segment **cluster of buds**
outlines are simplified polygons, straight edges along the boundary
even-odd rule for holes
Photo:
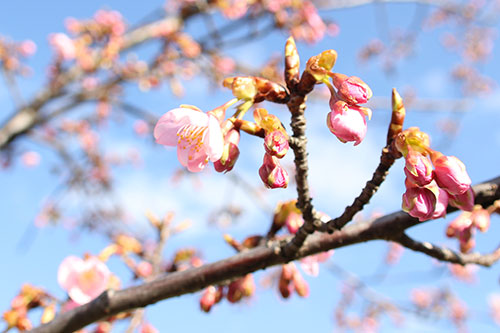
[[[259,174],[265,186],[269,188],[286,188],[289,181],[289,177],[287,172],[281,165],[279,160],[285,156],[289,149],[288,136],[279,119],[262,108],[257,108],[254,112],[254,118],[257,125],[265,134],[264,141],[265,155],[264,153],[263,163],[259,170]]]
[[[331,132],[342,142],[353,142],[356,146],[363,141],[367,130],[366,115],[370,120],[372,112],[370,108],[358,106],[367,102],[372,96],[372,92],[368,85],[359,78],[354,76],[349,77],[343,74],[331,72],[337,58],[337,53],[333,50],[327,50],[316,56],[309,59],[306,68],[306,72],[317,82],[326,84],[330,91],[331,97],[329,102],[331,111],[327,116],[327,125]]]
[[[460,246],[460,252],[466,253],[476,246],[474,237],[475,229],[485,232],[489,229],[490,223],[490,213],[479,205],[475,205],[471,212],[465,211],[449,224],[446,231],[446,235],[449,237],[458,239]]]
[[[394,143],[395,148],[403,155],[405,159],[406,191],[403,195],[402,209],[422,221],[439,218],[445,216],[448,203],[460,209],[468,211],[472,210],[474,197],[471,186],[471,181],[462,162],[454,156],[445,156],[439,152],[432,150],[429,146],[429,138],[427,134],[421,131],[416,127],[412,127],[397,134]]]
[[[36,45],[33,41],[29,40],[24,41],[20,42],[15,42],[4,39],[0,37],[0,66],[5,72],[25,74],[29,73],[28,68],[22,66],[21,59],[26,58],[32,55],[36,52]]]
[[[280,293],[283,298],[288,298],[295,291],[299,296],[304,297],[309,297],[309,286],[293,262],[281,266],[282,267],[279,278],[278,288]]]
[[[256,287],[253,276],[252,274],[248,274],[243,277],[236,279],[226,286],[209,286],[204,290],[200,299],[200,307],[203,311],[208,313],[214,305],[220,302],[225,297],[231,303],[236,303],[245,298],[251,297],[255,292]]]
[[[50,296],[46,292],[39,288],[26,284],[25,284],[11,302],[11,308],[3,313],[3,319],[7,325],[7,329],[16,328],[20,331],[30,330],[32,328],[32,324],[28,316],[28,311],[35,308],[42,307],[44,308],[44,312],[42,315],[42,322],[44,323],[50,321],[54,316],[49,317],[48,313],[52,310],[52,313],[56,313],[54,311],[55,304]]]

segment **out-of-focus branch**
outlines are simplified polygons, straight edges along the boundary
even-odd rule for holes
[[[0,127],[0,149],[4,148],[13,140],[20,135],[25,133],[38,123],[39,119],[38,111],[47,103],[54,98],[64,94],[63,89],[70,83],[82,77],[85,73],[80,66],[76,65],[61,73],[58,77],[58,86],[48,85],[39,92],[32,101],[13,113]],[[123,42],[120,51],[123,51],[139,45],[151,39],[155,31],[165,25],[175,29],[181,26],[183,21],[196,13],[190,12],[181,17],[170,16],[132,30],[123,36]],[[100,54],[95,57],[100,57]]]
[[[500,247],[488,254],[473,253],[467,254],[459,253],[445,247],[441,247],[427,242],[418,242],[404,233],[393,240],[407,248],[417,252],[421,252],[426,254],[441,261],[445,261],[461,265],[474,264],[489,267],[500,259]]]
[[[220,261],[195,268],[162,276],[153,281],[137,286],[117,291],[106,291],[93,301],[70,311],[61,314],[50,322],[32,330],[36,333],[47,332],[53,333],[74,331],[82,328],[91,323],[118,313],[146,306],[162,300],[198,291],[210,285],[215,285],[274,265],[286,263],[291,260],[280,254],[279,242],[272,242],[266,246],[260,246]],[[390,240],[411,227],[423,223],[401,211],[377,219],[373,221],[349,225],[343,229],[332,234],[315,234],[297,251],[296,258],[300,258],[320,252],[377,239]],[[500,197],[500,177],[473,187],[476,194],[476,203],[487,207]],[[457,209],[449,206],[449,212]]]
[[[445,6],[451,3],[451,2],[447,0],[334,0],[315,0],[314,3],[318,8],[328,10],[335,10],[373,4],[380,3],[414,3],[433,6],[438,7],[447,7]]]

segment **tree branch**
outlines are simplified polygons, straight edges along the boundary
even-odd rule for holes
[[[260,246],[220,261],[184,271],[172,273],[161,277],[153,281],[118,291],[106,291],[93,301],[67,312],[61,314],[52,321],[30,331],[37,333],[45,332],[50,333],[75,331],[99,320],[121,312],[147,306],[162,300],[198,291],[210,285],[216,285],[235,278],[275,265],[286,263],[291,260],[281,255],[279,242],[271,242],[266,246]],[[309,241],[298,250],[296,258],[301,258],[309,255],[376,239],[390,240],[411,227],[422,223],[404,212],[400,211],[377,219],[371,222],[366,222],[350,225],[332,234],[319,233],[311,236]],[[476,203],[486,207],[491,205],[495,200],[500,199],[500,176],[487,182],[474,186],[474,191],[476,195]],[[457,208],[449,207],[448,212],[454,212]]]
[[[392,240],[411,250],[424,253],[431,257],[435,258],[441,261],[445,261],[462,265],[471,264],[475,264],[487,267],[489,267],[500,259],[500,247],[488,254],[473,253],[467,254],[459,253],[445,247],[441,247],[427,242],[420,242],[413,239],[404,233]]]

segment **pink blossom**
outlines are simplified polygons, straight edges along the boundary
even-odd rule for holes
[[[39,154],[39,153],[32,151],[27,151],[29,152],[25,152],[21,157],[21,160],[25,167],[34,167],[38,165],[39,165],[41,158]]]
[[[486,232],[489,228],[490,224],[490,215],[488,211],[488,210],[481,208],[480,209],[478,204],[472,213],[471,219],[472,219],[474,226],[482,232]]]
[[[90,257],[84,260],[74,256],[69,256],[63,260],[59,267],[57,279],[60,286],[67,291],[71,299],[76,303],[80,305],[87,303],[101,294],[107,288],[111,275],[111,274],[108,268],[102,261],[95,257]]]
[[[49,35],[49,42],[52,46],[56,52],[58,56],[64,60],[70,60],[75,58],[76,50],[73,40],[63,33],[57,33]]]
[[[433,179],[433,169],[430,160],[420,153],[414,150],[409,148],[408,153],[405,158],[406,161],[404,170],[405,174],[410,181],[420,186],[424,186],[430,183]]]
[[[325,262],[327,260],[333,255],[334,251],[332,250],[330,251],[324,252],[316,254],[317,255],[312,255],[305,257],[300,260],[300,266],[305,273],[311,276],[318,276],[319,272],[319,263]]]
[[[286,218],[285,223],[287,228],[290,233],[295,234],[303,224],[304,222],[302,215],[300,212],[291,211]]]
[[[140,328],[140,333],[159,333],[159,330],[154,327],[151,323],[146,323],[148,322],[144,323],[143,323]]]
[[[333,97],[330,101],[330,107],[332,111],[327,114],[327,125],[331,132],[336,135],[339,140],[345,143],[346,142],[354,141],[356,146],[364,139],[367,129],[367,125],[365,117],[366,108],[362,108],[354,105],[350,105],[343,101],[336,101]]]
[[[20,43],[19,48],[19,52],[20,52],[22,56],[27,57],[33,55],[36,51],[37,47],[35,43],[34,42],[30,40],[27,40]]]
[[[426,187],[407,187],[406,191],[403,195],[403,199],[402,208],[410,215],[414,217],[419,218],[420,221],[424,221],[432,218],[436,207],[437,197],[435,193],[430,189]]]
[[[224,75],[228,75],[232,73],[233,73],[234,70],[236,65],[234,60],[232,58],[226,57],[223,57],[215,59],[214,64],[215,69],[219,72]]]
[[[150,262],[145,261],[141,261],[136,267],[136,272],[137,276],[144,278],[150,277],[153,272],[153,267]]]
[[[142,136],[148,134],[150,130],[149,126],[147,122],[141,119],[134,121],[133,127],[134,131],[137,135]]]
[[[433,161],[435,168],[434,172],[436,181],[440,187],[447,190],[450,194],[455,195],[463,194],[470,188],[471,180],[466,171],[465,165],[460,160],[454,156],[446,156],[442,155],[433,159]]]
[[[329,76],[331,76],[333,85],[337,88],[338,97],[342,100],[350,104],[359,104],[366,103],[372,96],[372,92],[368,85],[359,78],[355,76],[347,77],[346,75],[338,73],[334,73]]]
[[[473,210],[475,197],[472,188],[469,188],[465,193],[457,195],[450,195],[449,202],[452,206],[456,207],[464,211],[471,211]]]
[[[435,219],[440,218],[446,216],[446,212],[448,204],[449,198],[449,197],[448,193],[440,188],[438,188],[438,193],[437,197],[436,204],[433,215],[432,214],[432,219]]]
[[[279,130],[276,130],[266,134],[264,141],[264,146],[267,153],[271,155],[275,156],[279,158],[283,158],[288,151],[289,147],[288,139],[285,133]]]
[[[259,169],[259,174],[266,187],[274,189],[275,188],[286,188],[288,184],[289,178],[288,174],[284,168],[280,164],[278,158],[277,158],[266,153],[264,156],[263,165]]]
[[[177,146],[177,155],[181,164],[186,167],[192,172],[199,172],[205,167],[209,160],[215,162],[221,158],[223,151],[223,137],[218,119],[212,113],[204,113],[200,110],[186,107],[181,107],[169,111],[160,118],[154,129],[154,136],[157,143],[167,146]]]

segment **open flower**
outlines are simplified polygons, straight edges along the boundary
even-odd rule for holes
[[[181,164],[186,167],[192,172],[198,172],[202,170],[209,161],[215,162],[221,158],[223,151],[223,137],[219,121],[217,117],[211,113],[205,113],[194,107],[183,106],[169,111],[160,118],[154,129],[154,136],[157,143],[168,146],[177,146],[177,155]]]
[[[111,273],[106,265],[99,259],[95,257],[90,257],[84,260],[78,257],[70,256],[63,260],[59,267],[57,276],[58,282],[63,289],[67,291],[71,299],[76,303],[80,305],[87,303],[101,294],[107,288],[111,275]]]

